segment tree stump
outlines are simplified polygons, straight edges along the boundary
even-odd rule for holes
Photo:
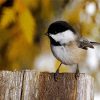
[[[56,82],[54,79],[54,73],[40,72],[35,71],[31,70],[26,70],[24,71],[13,71],[15,72],[7,71],[1,71],[0,74],[0,100],[94,100],[94,89],[93,78],[90,76],[86,74],[80,74],[80,76],[76,81],[75,77],[75,74],[73,73],[60,73],[58,76],[58,78]]]

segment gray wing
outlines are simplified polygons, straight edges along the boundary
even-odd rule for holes
[[[89,48],[94,48],[94,45],[100,45],[100,43],[88,41],[87,39],[82,39],[84,38],[81,39],[77,41],[78,45],[78,47],[86,50]]]

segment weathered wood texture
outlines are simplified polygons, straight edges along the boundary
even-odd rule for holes
[[[93,100],[94,97],[93,92],[93,78],[91,76],[84,74],[80,74],[80,76],[78,80],[75,79],[74,74],[70,73],[59,74],[58,77],[57,81],[58,82],[54,81],[53,75],[55,74],[51,73],[45,73],[29,70],[25,70],[27,71],[17,71],[13,72],[9,71],[1,71],[0,74],[0,100]]]

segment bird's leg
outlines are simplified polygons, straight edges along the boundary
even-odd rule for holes
[[[57,75],[58,77],[60,67],[62,63],[61,62],[55,73],[54,74],[54,80],[57,81]]]
[[[76,81],[79,77],[80,73],[78,64],[77,63],[76,73],[75,71],[75,75]]]

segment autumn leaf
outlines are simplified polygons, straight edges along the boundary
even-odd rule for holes
[[[27,9],[19,15],[19,25],[22,31],[25,36],[27,41],[30,43],[31,43],[35,33],[36,25],[34,17],[33,17],[28,9]]]
[[[3,11],[3,14],[1,20],[0,25],[2,28],[6,28],[10,23],[15,21],[15,14],[13,9],[9,8],[5,8]]]
[[[34,9],[36,9],[39,5],[39,0],[33,0],[35,1],[31,0],[23,0],[23,2],[26,6],[27,7]]]

